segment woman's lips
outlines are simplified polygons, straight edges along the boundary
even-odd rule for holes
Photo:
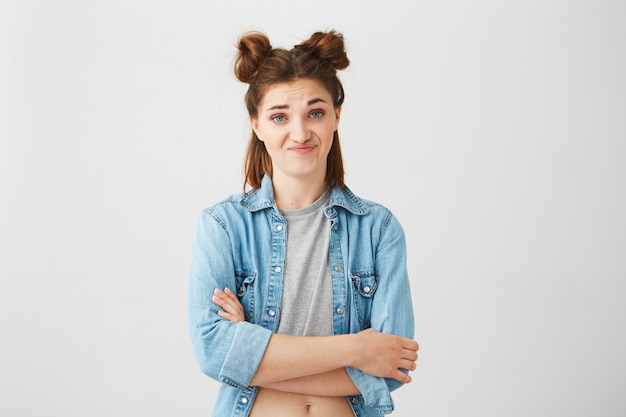
[[[304,154],[312,151],[316,147],[313,145],[300,145],[302,146],[298,146],[290,147],[289,150],[300,154]]]

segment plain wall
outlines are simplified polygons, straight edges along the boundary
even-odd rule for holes
[[[203,207],[241,189],[243,153],[250,133],[242,97],[246,88],[231,73],[237,37],[250,28],[266,31],[275,46],[291,47],[318,30],[336,29],[344,34],[352,66],[339,74],[347,91],[340,128],[349,186],[357,194],[390,207],[406,229],[420,359],[413,383],[395,392],[396,416],[622,416],[626,414],[626,221],[626,3],[619,1],[336,1],[73,1],[13,0],[0,4],[0,416],[120,417],[125,416],[208,416],[219,384],[201,374],[193,356],[186,320],[187,277],[195,222]]]

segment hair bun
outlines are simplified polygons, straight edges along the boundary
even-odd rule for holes
[[[306,50],[324,59],[330,63],[332,67],[338,70],[342,70],[348,67],[350,63],[345,50],[343,35],[333,30],[326,32],[315,32],[310,38],[295,46],[295,48]]]
[[[259,67],[272,50],[269,38],[263,33],[254,31],[246,33],[239,39],[238,46],[239,51],[234,66],[234,71],[237,78],[241,81],[249,84],[254,77],[258,73]]]

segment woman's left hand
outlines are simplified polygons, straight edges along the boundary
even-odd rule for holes
[[[243,306],[239,301],[236,295],[227,287],[223,291],[217,288],[214,290],[214,294],[211,301],[224,311],[218,311],[219,316],[230,321],[235,322],[245,321],[245,315]]]

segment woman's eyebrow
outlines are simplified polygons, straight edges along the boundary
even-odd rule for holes
[[[279,110],[288,109],[290,106],[286,104],[279,104],[271,107],[265,110],[268,111]],[[316,98],[308,101],[307,104],[309,106],[320,102],[325,103],[327,103],[324,99],[320,98]]]
[[[288,109],[289,107],[289,105],[283,104],[281,105],[275,105],[265,110],[267,111],[280,110],[284,109]]]
[[[321,98],[314,98],[316,99],[309,100],[307,103],[309,106],[315,104],[319,102],[326,103],[326,101]]]

